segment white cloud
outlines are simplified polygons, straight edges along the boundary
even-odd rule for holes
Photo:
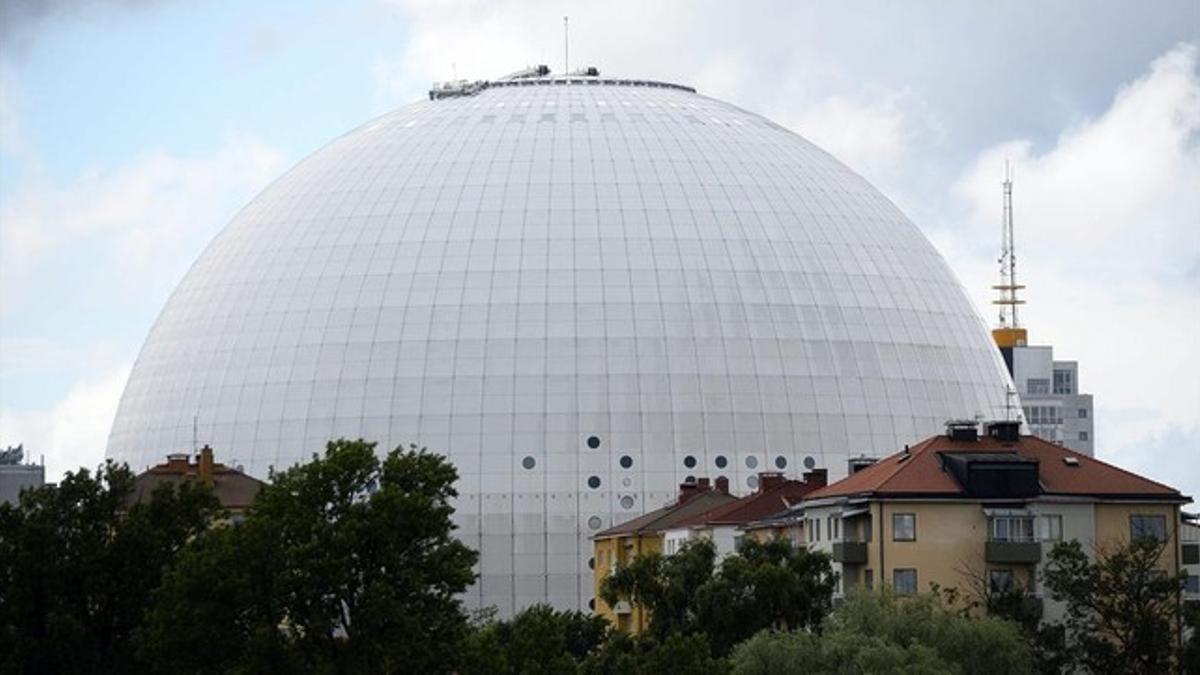
[[[372,67],[376,113],[420,97],[431,81],[453,78],[479,79],[499,76],[528,64],[546,63],[557,73],[563,66],[562,16],[570,15],[571,68],[596,64],[602,72],[686,82],[701,92],[757,111],[805,136],[868,177],[890,188],[914,145],[936,141],[941,129],[932,111],[912,90],[865,80],[848,84],[828,49],[838,38],[818,30],[821,22],[859,21],[828,8],[818,11],[793,2],[774,5],[775,21],[764,21],[762,15],[731,4],[700,2],[611,3],[523,1],[449,3],[420,0],[394,0],[391,4],[404,14],[410,37],[397,55],[378,55]]]
[[[130,370],[130,364],[123,364],[93,377],[78,381],[60,402],[47,409],[19,411],[0,411],[0,446],[24,444],[28,459],[36,461],[44,454],[47,480],[56,482],[64,471],[87,467],[94,467],[103,461],[107,438],[119,400]]]
[[[128,288],[172,286],[202,245],[244,202],[282,169],[282,154],[253,138],[232,138],[214,153],[196,157],[182,157],[163,152],[147,153],[119,167],[93,170],[67,185],[51,185],[39,180],[27,180],[0,204],[0,271],[5,281],[0,301],[4,314],[10,314],[36,295],[39,272],[62,273],[55,265],[64,249],[87,246],[91,255],[100,258],[105,273]]]
[[[164,152],[147,153],[119,166],[93,170],[68,184],[54,185],[41,181],[32,161],[22,164],[25,181],[9,192],[0,205],[0,311],[5,331],[0,344],[0,445],[23,443],[32,458],[45,454],[48,478],[55,481],[64,471],[101,462],[116,407],[129,372],[130,345],[115,343],[107,336],[120,335],[133,315],[156,310],[212,235],[256,192],[283,169],[282,154],[253,138],[231,138],[213,153],[188,158]],[[51,306],[62,293],[72,310],[96,311],[81,335],[46,336],[47,316],[62,314]],[[50,395],[61,385],[63,393],[56,403],[44,406],[30,401]],[[32,335],[18,334],[31,316],[35,327]],[[38,391],[32,398],[22,393],[27,384]],[[121,315],[110,324],[103,323],[113,313]]]
[[[1051,147],[1039,150],[1032,141],[1019,139],[984,150],[955,186],[969,207],[963,226],[939,232],[938,242],[981,306],[990,300],[985,291],[997,275],[990,258],[999,244],[1000,186],[1005,157],[1014,161],[1018,261],[1029,304],[1022,315],[1032,342],[1055,344],[1057,357],[1080,360],[1082,385],[1097,396],[1098,454],[1139,466],[1160,462],[1164,438],[1200,440],[1200,362],[1194,356],[1200,328],[1200,118],[1200,51],[1195,44],[1182,44],[1155,60],[1145,74],[1121,88],[1106,111],[1063,132]],[[1171,448],[1179,456],[1194,456],[1200,447]],[[1191,490],[1200,489],[1200,478],[1193,473]],[[998,243],[982,249],[979,242]]]

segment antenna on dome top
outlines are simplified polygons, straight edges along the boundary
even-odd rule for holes
[[[564,68],[563,70],[564,76],[570,72],[569,67],[569,36],[568,23],[569,19],[568,15],[563,17],[564,33]]]
[[[1011,168],[1007,160],[1005,166],[1005,177],[1003,182],[1002,249],[998,262],[1000,267],[1000,283],[991,287],[999,292],[999,297],[992,303],[1000,307],[998,316],[999,326],[993,332],[993,337],[1000,347],[1024,346],[1026,342],[1026,331],[1020,327],[1017,307],[1025,302],[1018,298],[1018,291],[1026,287],[1017,283],[1015,244],[1013,217]]]

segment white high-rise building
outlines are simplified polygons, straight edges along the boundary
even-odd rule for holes
[[[1093,398],[1091,394],[1080,393],[1078,365],[1076,361],[1058,361],[1053,358],[1053,347],[1048,345],[1015,346],[1003,354],[1009,366],[1021,403],[1025,420],[1032,434],[1089,456],[1094,455]]]

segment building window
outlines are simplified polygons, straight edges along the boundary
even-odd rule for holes
[[[1079,408],[1077,412],[1077,417],[1080,419],[1088,419],[1088,409],[1084,408]]]
[[[1078,434],[1078,441],[1089,441],[1089,433],[1086,431],[1079,431]]]
[[[1184,589],[1186,593],[1195,595],[1196,594],[1200,594],[1200,576],[1194,575],[1187,575],[1185,579]]]
[[[1007,593],[1013,590],[1014,586],[1014,578],[1013,571],[1008,569],[996,569],[989,571],[989,592],[993,594]]]
[[[1132,515],[1130,518],[1131,540],[1150,539],[1165,543],[1167,537],[1165,516],[1159,515]]]
[[[1040,515],[1039,522],[1040,531],[1039,538],[1043,541],[1057,542],[1062,540],[1062,516],[1055,514]]]
[[[1050,394],[1050,382],[1048,379],[1040,378],[1028,378],[1026,389],[1028,394]]]
[[[1034,534],[1033,518],[1019,516],[1015,517],[995,517],[990,519],[989,532],[992,541],[1013,542],[1030,542],[1035,541]]]
[[[873,590],[873,570],[869,568],[864,570],[864,583],[865,587],[869,590]]]
[[[1060,370],[1056,369],[1053,373],[1054,382],[1053,385],[1053,394],[1074,394],[1073,372],[1069,370]]]
[[[906,568],[908,569],[894,569],[893,574],[893,590],[898,595],[911,595],[917,592],[917,569]]]
[[[904,514],[893,514],[893,541],[916,541],[916,515],[911,513]]]
[[[1053,406],[1031,406],[1024,409],[1027,421],[1032,425],[1053,425],[1062,424],[1062,413],[1061,408]]]

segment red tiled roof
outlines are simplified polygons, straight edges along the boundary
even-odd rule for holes
[[[865,494],[902,496],[909,495],[953,496],[965,492],[956,480],[942,469],[939,453],[1014,453],[1023,458],[1037,460],[1042,493],[1064,495],[1190,500],[1171,487],[1155,482],[1091,457],[1083,455],[1033,436],[1021,436],[1018,442],[1006,442],[985,435],[974,441],[957,441],[945,436],[934,436],[919,443],[907,451],[894,454],[839,481],[807,495],[806,500]],[[1073,458],[1077,465],[1069,465],[1064,458]]]
[[[243,510],[252,505],[264,483],[235,469],[219,463],[214,463],[212,469],[212,493],[224,509]],[[190,464],[185,461],[181,465],[168,463],[155,466],[138,475],[135,479],[133,491],[127,502],[127,506],[149,498],[155,489],[164,483],[172,483],[178,486],[186,481],[200,480],[199,467],[195,464]]]
[[[696,514],[683,521],[675,523],[674,527],[713,525],[739,525],[777,514],[798,502],[805,496],[817,489],[819,485],[793,480],[789,480],[703,513]]]
[[[710,489],[698,493],[682,503],[673,503],[602,531],[593,535],[593,539],[601,539],[616,536],[647,533],[656,533],[675,527],[680,522],[694,515],[708,513],[714,509],[736,501],[735,497],[716,489]]]

